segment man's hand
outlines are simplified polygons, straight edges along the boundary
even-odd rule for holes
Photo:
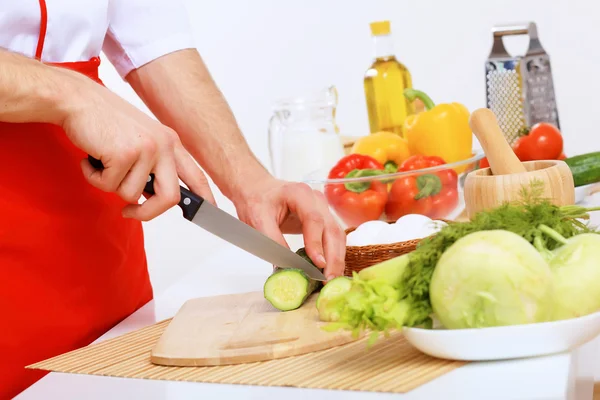
[[[179,178],[195,192],[211,202],[215,202],[206,178],[182,145],[178,136],[173,130],[150,118],[133,106],[103,87],[82,78],[77,77],[80,96],[72,97],[73,101],[66,108],[66,115],[61,124],[70,140],[78,147],[94,157],[101,160],[104,166],[104,170],[95,170],[87,160],[82,160],[82,170],[90,184],[106,192],[114,192],[131,204],[122,211],[124,216],[146,221],[154,218],[178,203],[180,199]],[[141,196],[149,173],[155,173],[155,193],[142,204],[137,203]]]
[[[95,170],[86,159],[82,160],[82,168],[86,178],[93,186],[108,192],[114,192],[130,204],[123,211],[125,216],[148,221],[180,202],[179,177],[194,191],[214,203],[214,198],[201,170],[183,147],[177,134],[171,129],[154,120],[107,89],[81,74],[63,68],[48,66],[20,55],[0,50],[0,121],[19,123],[35,122],[55,124],[61,126],[75,146],[101,161],[105,168],[101,171]],[[138,202],[151,172],[155,174],[155,194],[140,206]]]
[[[270,178],[254,183],[254,184],[238,196],[233,198],[240,220],[259,230],[274,240],[287,247],[283,234],[303,234],[305,246],[308,255],[318,267],[325,269],[324,273],[328,280],[343,274],[345,266],[345,234],[329,211],[327,202],[322,193],[312,189],[307,184],[286,182]]]

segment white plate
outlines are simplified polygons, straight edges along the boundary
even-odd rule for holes
[[[575,188],[575,203],[577,204],[582,202],[591,192],[594,185],[590,183],[590,185],[581,186]]]
[[[532,357],[567,352],[572,350],[600,335],[600,311],[586,316],[562,321],[500,327],[473,329],[458,329],[454,330],[436,329],[404,328],[403,332],[408,342],[422,352],[434,357],[453,360],[474,361],[485,361]]]

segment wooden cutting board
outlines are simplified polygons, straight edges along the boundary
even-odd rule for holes
[[[210,366],[247,363],[281,358],[323,350],[358,340],[349,331],[327,332],[321,329],[326,324],[319,320],[315,303],[318,293],[313,294],[298,310],[282,312],[274,308],[264,298],[262,291],[193,299],[186,302],[172,320],[151,352],[151,363],[168,366]]]

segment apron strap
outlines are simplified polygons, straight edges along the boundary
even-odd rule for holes
[[[41,58],[46,34],[47,26],[47,11],[46,4],[45,0],[39,0],[41,17],[40,25],[40,29],[37,47],[35,57],[37,60],[41,61]]]

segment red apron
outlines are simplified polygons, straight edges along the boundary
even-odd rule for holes
[[[43,376],[45,371],[25,370],[25,366],[89,344],[109,329],[152,299],[152,290],[147,270],[141,222],[122,218],[121,209],[125,204],[117,195],[104,193],[88,184],[80,170],[80,161],[87,155],[74,146],[59,127],[47,124],[16,124],[0,123],[0,319],[0,399],[10,399]],[[90,61],[58,64],[86,75],[101,84],[98,74],[99,58]],[[41,16],[40,36],[36,57],[41,61],[47,21],[45,1],[40,0]]]

